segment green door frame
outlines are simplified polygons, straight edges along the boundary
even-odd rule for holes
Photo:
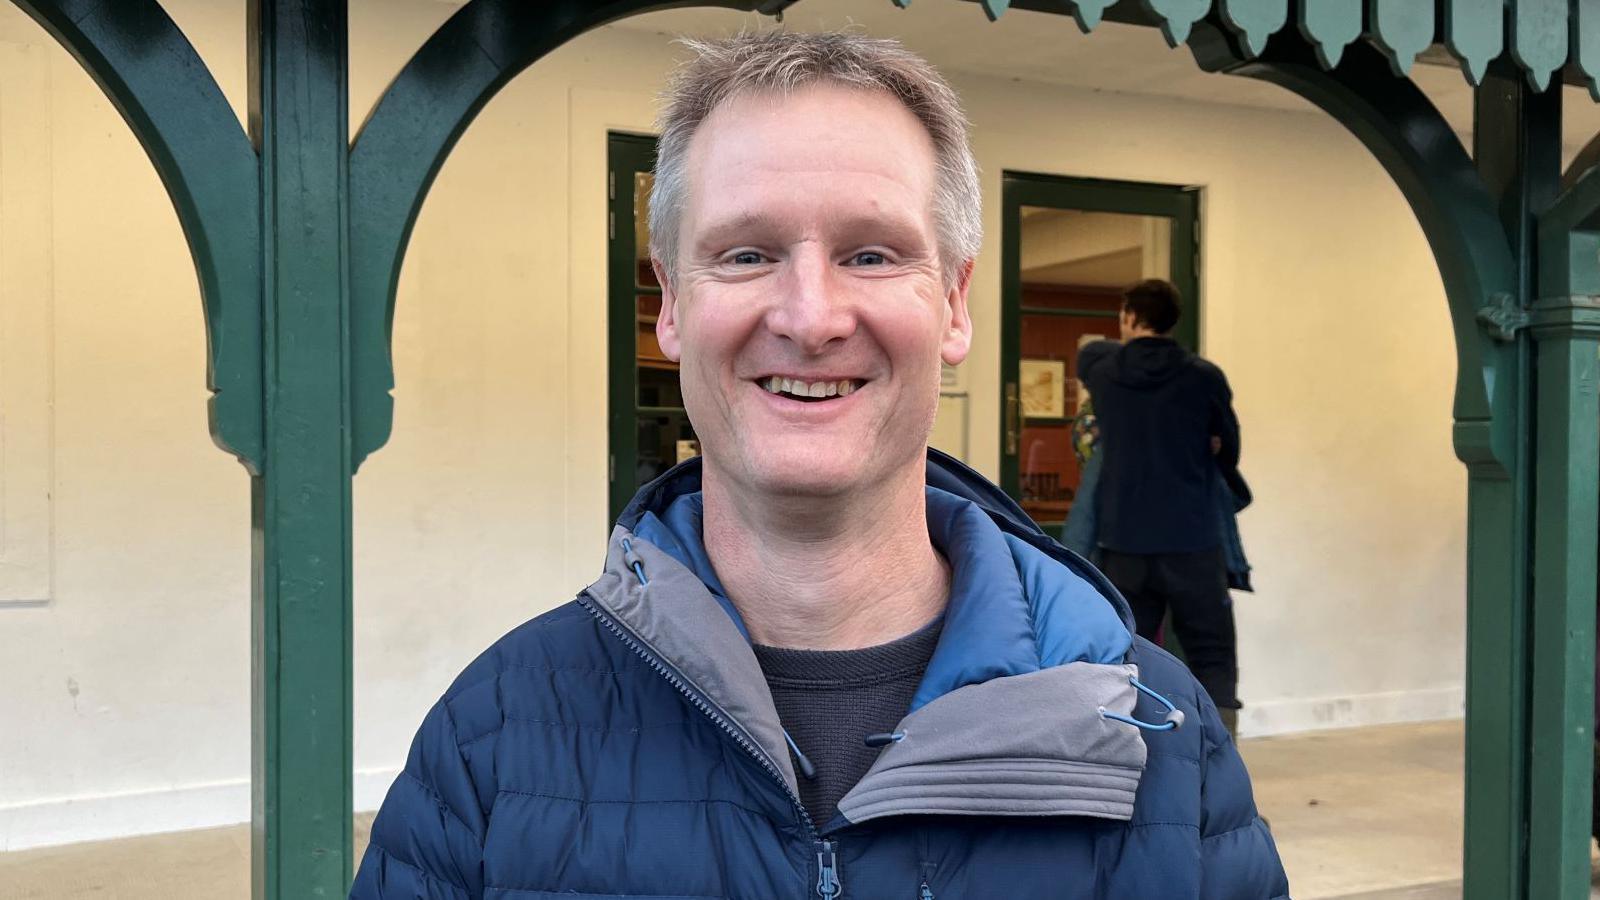
[[[642,406],[638,362],[637,300],[640,295],[660,295],[660,288],[638,285],[636,263],[638,258],[636,209],[633,187],[635,176],[654,169],[657,140],[654,136],[608,132],[608,187],[609,221],[607,309],[608,427],[609,452],[608,497],[610,520],[614,522],[642,485],[638,473],[640,424],[647,418],[668,419],[685,426],[689,416],[681,406]]]
[[[1002,272],[1000,354],[1002,397],[1000,408],[1000,486],[1014,499],[1021,501],[1019,449],[1021,427],[1019,389],[1022,310],[1021,243],[1022,208],[1039,207],[1167,218],[1172,221],[1171,252],[1171,279],[1184,299],[1184,312],[1174,336],[1187,347],[1198,351],[1203,300],[1199,282],[1201,190],[1195,187],[1005,171],[1002,177]]]
[[[650,136],[612,132],[608,134],[608,173],[607,328],[608,428],[609,447],[608,486],[609,521],[615,521],[638,488],[637,478],[639,403],[636,314],[638,294],[657,289],[639,288],[636,275],[637,245],[633,183],[636,174],[654,170],[657,140]]]
[[[11,0],[58,40],[102,87],[144,148],[168,189],[196,265],[206,332],[211,435],[252,477],[253,895],[258,900],[343,896],[350,876],[351,479],[362,460],[387,442],[393,414],[391,338],[398,273],[415,219],[445,158],[479,111],[513,76],[584,31],[628,15],[686,5],[780,12],[791,0],[468,0],[421,46],[348,141],[346,0],[250,0],[248,15],[250,127],[243,130],[205,63],[156,0]],[[1104,19],[1159,28],[1172,45],[1187,43],[1203,68],[1280,84],[1316,104],[1361,139],[1401,189],[1429,240],[1445,285],[1458,354],[1454,444],[1469,473],[1466,900],[1582,900],[1587,897],[1595,619],[1600,302],[1600,152],[1585,154],[1564,185],[1560,165],[1560,91],[1547,89],[1553,72],[1592,86],[1600,70],[1600,25],[1587,2],[1552,17],[1549,0],[1369,0],[1364,4],[1315,4],[1282,0],[980,0],[990,19],[1012,7],[1072,15],[1085,31]],[[1456,51],[1477,87],[1473,155],[1404,72],[1435,41]]]

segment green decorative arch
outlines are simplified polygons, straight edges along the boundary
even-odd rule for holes
[[[207,385],[213,393],[208,408],[212,439],[254,473],[259,472],[263,456],[259,182],[256,153],[220,89],[186,37],[155,0],[16,0],[17,4],[71,53],[104,91],[145,150],[171,197],[197,271],[208,340]]]
[[[1388,56],[1360,43],[1349,48],[1338,70],[1323,69],[1311,48],[1282,39],[1263,56],[1216,55],[1229,42],[1211,39],[1196,51],[1206,68],[1274,83],[1300,94],[1337,119],[1373,153],[1406,197],[1428,238],[1446,288],[1456,337],[1458,376],[1454,405],[1458,453],[1468,465],[1491,465],[1507,471],[1513,456],[1511,432],[1493,425],[1517,402],[1505,379],[1495,377],[1512,363],[1508,348],[1480,327],[1480,317],[1502,297],[1516,297],[1518,271],[1494,200],[1483,183],[1468,152],[1425,95],[1409,80],[1391,75]]]
[[[447,156],[483,107],[512,79],[550,51],[590,29],[638,13],[693,6],[755,10],[765,7],[761,0],[552,0],[533,4],[522,0],[471,0],[434,33],[390,84],[355,137],[350,156],[350,276],[352,347],[352,463],[355,467],[386,442],[392,429],[394,384],[391,343],[396,290],[405,250],[423,202]]]
[[[1558,568],[1547,557],[1558,556],[1564,590],[1585,593],[1592,623],[1594,576],[1577,556],[1533,550],[1568,533],[1530,515],[1536,482],[1558,505],[1547,513],[1552,522],[1582,502],[1539,469],[1527,448],[1531,386],[1529,315],[1533,282],[1525,263],[1534,236],[1524,227],[1514,247],[1507,222],[1521,220],[1538,198],[1527,195],[1521,182],[1507,187],[1507,198],[1523,210],[1508,214],[1493,192],[1491,170],[1508,162],[1482,144],[1476,162],[1420,89],[1395,73],[1393,50],[1360,43],[1351,46],[1337,70],[1327,71],[1313,46],[1282,40],[1254,57],[1214,29],[1194,42],[1202,67],[1281,85],[1309,100],[1338,120],[1371,151],[1405,196],[1429,241],[1445,285],[1458,354],[1454,447],[1469,470],[1468,603],[1466,895],[1469,899],[1575,895],[1572,889],[1550,890],[1552,865],[1569,875],[1582,853],[1548,820],[1552,799],[1574,794],[1575,777],[1551,750],[1546,774],[1535,771],[1536,736],[1567,731],[1565,716],[1582,721],[1589,708],[1563,695],[1563,704],[1529,703],[1533,685],[1555,683],[1548,691],[1561,695],[1560,678],[1583,667],[1582,654],[1570,650],[1559,658],[1564,668],[1540,663],[1530,650],[1529,633],[1567,628],[1582,616],[1538,614],[1539,600],[1528,579],[1536,558],[1551,572]],[[1552,123],[1548,100],[1515,107],[1518,127]],[[1556,159],[1519,154],[1511,164],[1518,178]],[[1567,203],[1577,207],[1586,199],[1579,190]],[[1530,861],[1529,832],[1540,840]],[[1564,747],[1571,764],[1587,759]],[[1586,427],[1592,431],[1596,412],[1590,407]]]

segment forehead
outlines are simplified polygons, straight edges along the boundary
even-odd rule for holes
[[[820,83],[787,93],[748,93],[734,96],[717,107],[697,129],[690,143],[687,161],[689,211],[707,215],[774,205],[836,206],[841,203],[930,212],[936,177],[935,153],[931,137],[916,116],[891,94]]]

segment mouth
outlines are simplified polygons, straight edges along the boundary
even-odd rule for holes
[[[756,379],[756,384],[769,393],[808,403],[820,403],[848,396],[861,388],[866,382],[862,379],[830,379],[810,381],[782,376],[775,375]]]

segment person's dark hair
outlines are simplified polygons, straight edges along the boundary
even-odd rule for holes
[[[1181,316],[1181,302],[1179,290],[1172,283],[1159,279],[1148,279],[1135,284],[1124,292],[1124,308],[1133,314],[1136,322],[1159,334],[1167,334],[1175,327]]]

